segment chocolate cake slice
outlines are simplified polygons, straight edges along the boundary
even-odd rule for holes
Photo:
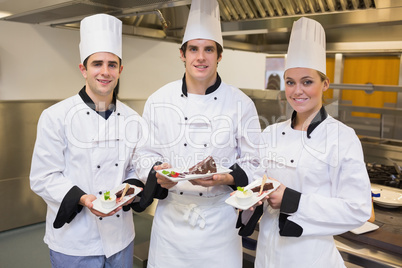
[[[215,161],[212,156],[208,156],[207,158],[200,162],[195,165],[189,169],[189,174],[203,174],[216,173],[217,171],[217,169]]]
[[[116,197],[119,198],[122,196],[124,189],[124,188],[119,191],[115,193]],[[129,188],[126,193],[126,195],[129,195],[134,194],[134,188]]]
[[[263,191],[265,191],[270,190],[274,188],[273,185],[273,183],[265,183],[263,187]],[[260,185],[251,189],[254,192],[259,192],[260,190],[261,185],[260,187]]]

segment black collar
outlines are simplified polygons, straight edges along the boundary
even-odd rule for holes
[[[86,92],[86,86],[85,86],[79,91],[79,95],[86,105],[90,107],[91,109],[95,111],[104,118],[107,119],[116,109],[116,99],[115,95],[113,95],[112,104],[110,105],[108,110],[102,112],[96,111],[96,105]]]
[[[313,119],[307,129],[307,137],[310,138],[311,138],[310,134],[312,133],[314,129],[328,117],[328,115],[323,105],[320,110]],[[291,119],[291,127],[294,128],[294,120],[297,114],[297,112],[295,111],[293,111]]]
[[[217,74],[217,78],[215,84],[207,88],[205,95],[212,93],[218,89],[221,83],[221,79],[219,75],[220,74]],[[187,98],[187,87],[185,77],[185,73],[182,79],[182,92]]]

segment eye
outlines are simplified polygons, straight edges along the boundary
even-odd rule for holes
[[[197,48],[193,47],[191,47],[190,46],[189,51],[193,52],[197,51]]]
[[[109,67],[112,68],[117,68],[117,64],[113,63],[114,64],[109,64]]]
[[[305,85],[310,85],[314,82],[311,80],[306,80],[302,83]]]
[[[289,86],[294,85],[294,82],[292,80],[288,80],[285,82],[287,86],[288,84]]]

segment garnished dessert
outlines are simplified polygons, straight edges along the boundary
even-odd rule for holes
[[[119,198],[121,197],[124,191],[124,188],[119,191],[115,193],[116,197]],[[128,188],[128,189],[126,193],[126,195],[129,195],[134,194],[134,188],[130,188],[132,187]]]
[[[249,189],[246,190],[244,187],[237,187],[237,190],[235,194],[237,201],[237,203],[241,205],[245,205],[249,203],[250,199],[252,198],[253,192]]]
[[[212,156],[208,156],[207,158],[200,162],[195,165],[189,169],[189,174],[205,174],[216,173],[217,171],[217,169],[215,161]]]
[[[107,208],[111,208],[116,205],[116,196],[115,194],[111,194],[109,190],[102,195],[100,199],[101,201],[102,207]]]

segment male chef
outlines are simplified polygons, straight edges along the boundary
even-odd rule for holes
[[[50,259],[53,267],[133,267],[133,248],[134,232],[133,217],[129,209],[132,199],[126,202],[123,210],[121,206],[106,214],[98,211],[92,202],[108,191],[125,182],[139,186],[144,186],[136,177],[132,159],[139,135],[139,117],[137,113],[115,98],[119,78],[122,71],[122,22],[113,16],[102,14],[98,14],[82,19],[80,27],[80,53],[81,61],[79,68],[86,82],[84,87],[74,96],[60,102],[43,111],[38,123],[36,144],[34,150],[30,178],[30,184],[33,191],[43,198],[47,205],[45,243],[50,247]]]
[[[255,106],[251,100],[238,89],[223,82],[217,71],[218,64],[222,58],[222,39],[219,7],[216,0],[193,0],[191,6],[186,28],[180,51],[180,55],[185,67],[185,73],[182,79],[167,84],[151,95],[145,105],[143,117],[149,124],[150,135],[146,145],[138,149],[138,161],[140,161],[141,177],[147,177],[146,189],[157,177],[156,193],[155,197],[160,199],[157,206],[152,227],[148,264],[148,268],[165,267],[213,267],[220,268],[225,267],[238,268],[242,267],[242,251],[241,238],[237,234],[235,229],[237,214],[236,209],[224,203],[236,186],[245,186],[251,181],[254,171],[259,164],[257,148],[253,145],[259,141],[260,127]],[[206,179],[187,180],[174,182],[154,172],[168,167],[178,168],[189,167],[203,160],[212,155],[217,165],[232,169],[231,173],[210,176]]]

